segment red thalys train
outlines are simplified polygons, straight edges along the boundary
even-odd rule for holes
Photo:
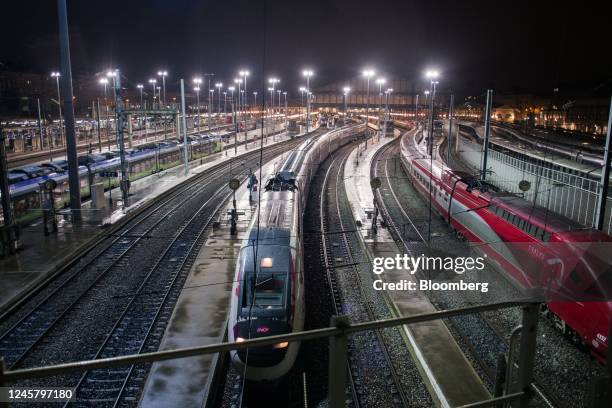
[[[598,230],[587,228],[567,218],[538,207],[518,196],[499,192],[492,186],[482,183],[474,177],[458,171],[451,170],[438,159],[431,160],[428,155],[425,140],[413,133],[408,133],[401,139],[402,163],[413,184],[425,198],[430,197],[433,206],[449,223],[457,233],[474,243],[487,244],[480,246],[513,280],[525,288],[545,288],[547,312],[551,315],[559,329],[577,343],[587,346],[595,358],[604,364],[608,348],[608,338],[612,316],[612,304],[609,300],[612,286],[612,238]]]

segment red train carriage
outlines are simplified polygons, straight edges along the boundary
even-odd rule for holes
[[[434,207],[458,233],[472,242],[484,244],[480,247],[507,272],[511,278],[525,288],[541,288],[547,300],[547,307],[561,330],[575,341],[587,345],[598,360],[604,362],[608,347],[608,335],[612,317],[612,276],[612,238],[598,230],[589,229],[569,219],[536,206],[519,196],[498,192],[496,188],[465,173],[450,170],[437,160],[431,161],[427,154],[423,142],[410,134],[402,140],[402,162],[417,190],[425,197],[429,197]]]

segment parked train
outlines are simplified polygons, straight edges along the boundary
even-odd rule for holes
[[[10,188],[15,216],[17,220],[27,216],[33,210],[41,208],[41,198],[40,189],[45,180],[52,179],[58,183],[54,196],[59,205],[68,191],[68,173],[65,161],[51,162],[38,167],[52,166],[53,172],[30,173],[22,175],[12,171],[14,175]],[[155,169],[162,169],[166,165],[182,160],[182,144],[171,140],[143,146],[138,149],[126,151],[126,159],[128,174],[132,175]],[[89,185],[98,182],[108,182],[98,174],[105,171],[118,171],[120,164],[120,159],[117,154],[113,152],[101,160],[92,160],[79,166],[80,186],[87,196]],[[188,137],[190,155],[201,153],[209,153],[216,148],[215,143],[222,140],[227,142],[231,133],[226,132],[213,135],[193,135]]]
[[[556,154],[570,160],[584,165],[601,168],[603,164],[603,154],[597,152],[592,149],[588,149],[577,146],[570,145],[559,142],[553,143],[545,141],[540,138],[536,138],[524,135],[508,125],[493,125],[494,130],[502,134],[506,134],[510,140],[513,139],[530,146],[540,151]],[[466,130],[482,142],[482,137],[479,133],[475,131],[475,128],[482,125],[473,123],[466,122],[458,124],[460,130]],[[507,146],[502,146],[506,148],[512,148]]]
[[[598,230],[587,228],[567,218],[538,207],[518,196],[497,191],[494,187],[463,173],[450,170],[438,160],[429,161],[426,148],[417,133],[403,136],[401,148],[401,161],[414,186],[426,199],[430,199],[434,207],[449,223],[456,232],[479,246],[493,260],[516,282],[525,288],[544,288],[547,302],[546,313],[550,313],[559,329],[577,343],[586,345],[597,360],[605,364],[609,341],[608,337],[612,318],[612,259],[608,248],[612,248],[612,238]]]
[[[354,134],[365,130],[365,126],[361,124],[346,126],[307,140],[290,153],[275,176],[267,182],[261,191],[259,216],[252,219],[237,262],[232,293],[228,332],[229,342],[240,342],[249,339],[289,333],[303,330],[305,310],[303,264],[302,219],[311,180],[321,162],[331,153],[343,145],[352,141]],[[298,355],[300,342],[280,342],[271,347],[260,347],[231,352],[231,363],[251,381],[275,383],[290,371]]]

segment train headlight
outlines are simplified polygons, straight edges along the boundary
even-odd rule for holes
[[[274,344],[273,348],[276,349],[283,349],[288,347],[289,343],[290,342],[282,342]]]
[[[237,343],[240,343],[245,341],[245,338],[239,337],[237,337],[236,340]]]

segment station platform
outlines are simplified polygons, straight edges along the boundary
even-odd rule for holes
[[[105,193],[107,205],[101,209],[92,208],[91,201],[83,202],[81,213],[83,221],[80,225],[72,224],[67,216],[63,218],[61,209],[57,211],[58,228],[56,232],[45,236],[42,218],[21,229],[20,236],[20,248],[16,254],[0,258],[0,313],[6,310],[19,299],[21,295],[51,276],[70,260],[77,257],[85,248],[105,234],[107,229],[125,219],[127,215],[132,214],[156,197],[178,184],[200,173],[217,164],[242,155],[255,148],[255,144],[249,142],[248,146],[239,145],[236,153],[232,147],[203,159],[191,161],[186,175],[183,164],[143,178],[131,183],[129,205],[124,209],[119,188]],[[285,133],[267,137],[266,147],[290,139]],[[260,128],[247,133],[251,140],[262,133]],[[113,202],[112,206],[108,205],[109,194],[112,194]]]
[[[220,227],[213,230],[202,247],[190,271],[183,289],[180,294],[160,345],[160,350],[197,346],[222,342],[225,336],[227,320],[231,299],[231,292],[237,261],[242,243],[246,236],[250,222],[257,209],[258,192],[254,192],[251,201],[244,182],[236,194],[236,208],[240,214],[237,233],[234,237],[230,233],[229,211],[232,207],[231,199],[221,212]],[[205,405],[217,363],[218,355],[207,355],[183,359],[162,361],[154,363],[145,384],[140,406],[147,407],[201,407]],[[274,176],[274,171],[282,165],[286,155],[282,155],[263,166],[260,179],[259,169],[255,170],[261,187],[270,178]]]
[[[433,398],[438,406],[447,407],[459,406],[491,398],[490,394],[454,339],[442,320],[402,326],[409,349]],[[345,178],[345,186],[348,198],[352,205],[353,215],[356,221],[361,220],[362,226],[359,231],[366,250],[370,258],[379,257],[392,257],[405,251],[396,244],[388,230],[380,225],[380,217],[377,226],[377,233],[373,235],[367,214],[365,209],[372,209],[374,196],[370,183],[371,176],[370,172],[376,153],[386,145],[397,139],[387,138],[379,142],[369,143],[367,150],[357,149],[352,151],[345,165],[344,174],[350,176]],[[406,316],[432,312],[436,310],[425,294],[419,291],[395,291],[384,291],[397,316]],[[416,281],[415,277],[404,270],[391,269],[376,277],[386,282],[398,282],[402,280]],[[382,195],[387,193],[381,189]]]

